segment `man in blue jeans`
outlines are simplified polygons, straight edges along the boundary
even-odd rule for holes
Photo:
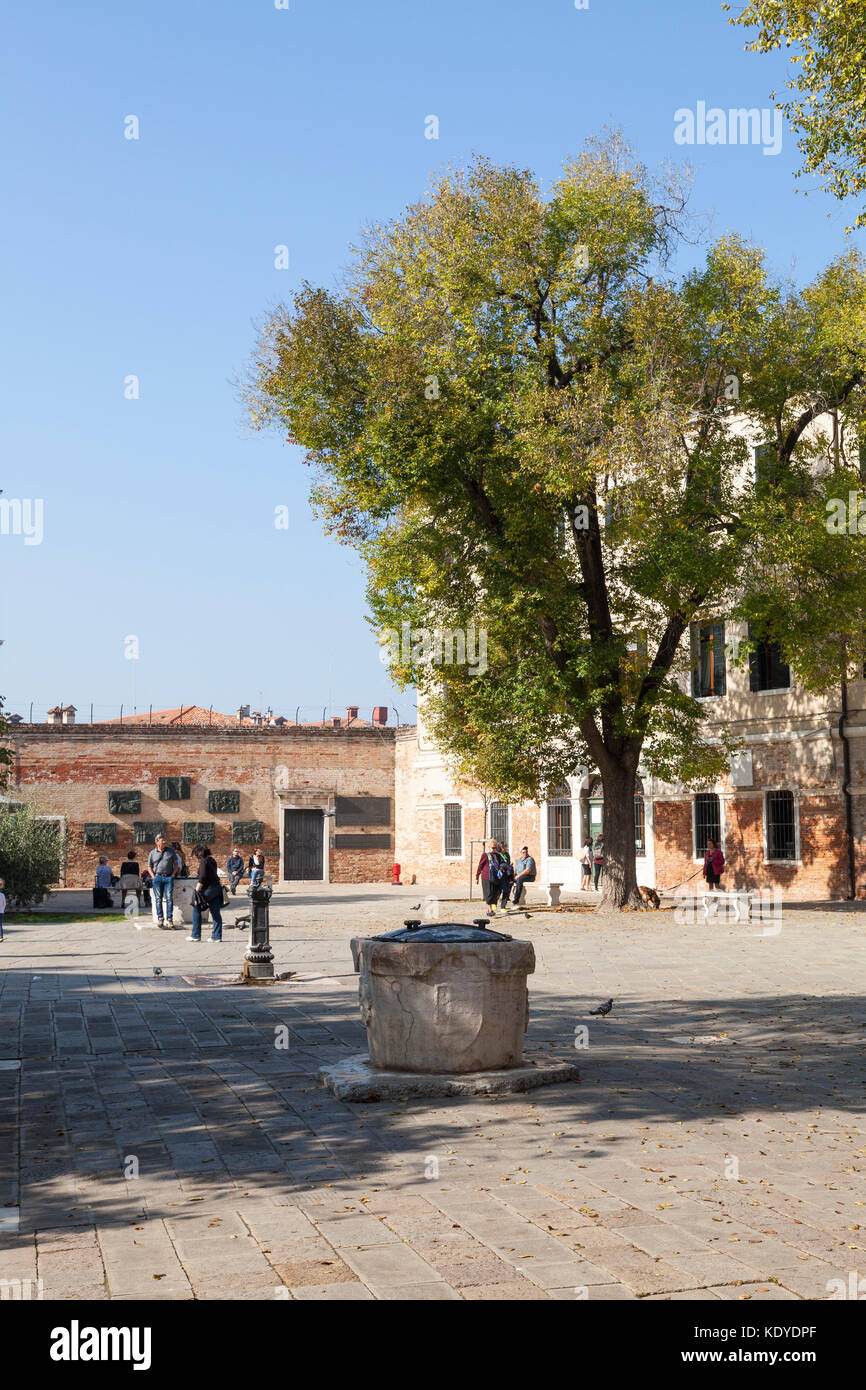
[[[157,924],[160,929],[172,929],[174,925],[173,920],[173,884],[177,866],[177,860],[175,852],[163,835],[156,837],[155,846],[148,857],[148,865],[152,878],[152,886],[156,908]],[[165,914],[163,910],[163,895],[165,899]]]

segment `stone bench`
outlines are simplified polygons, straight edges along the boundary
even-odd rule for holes
[[[698,900],[703,911],[704,919],[709,920],[718,916],[719,905],[724,903],[726,918],[729,913],[729,909],[733,908],[734,920],[738,922],[751,920],[753,904],[761,902],[760,894],[750,890],[731,890],[729,891],[706,891],[698,893]]]
[[[561,890],[564,886],[562,882],[552,882],[544,883],[535,881],[525,884],[522,901],[530,901],[530,893],[540,893],[545,904],[549,906],[559,906]]]

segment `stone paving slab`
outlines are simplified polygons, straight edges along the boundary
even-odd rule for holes
[[[0,955],[0,1287],[41,1278],[44,1299],[546,1300],[809,1300],[866,1274],[866,1010],[863,987],[864,910],[785,910],[780,933],[766,937],[722,923],[683,929],[667,911],[611,920],[589,912],[535,912],[512,927],[536,946],[528,1045],[537,1055],[574,1056],[582,1081],[521,1095],[461,1096],[346,1104],[319,1086],[318,1071],[364,1049],[348,938],[396,927],[422,891],[347,887],[276,896],[273,938],[278,971],[295,970],[294,978],[263,992],[201,981],[201,952],[180,933],[137,932],[130,922],[11,925]],[[228,973],[239,965],[245,938],[230,932],[213,971]],[[615,1009],[607,1019],[591,1018],[589,1008],[612,995]],[[465,917],[469,906],[454,902],[446,915]]]

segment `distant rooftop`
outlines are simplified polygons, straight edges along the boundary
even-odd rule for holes
[[[388,719],[388,707],[382,706],[373,707],[371,719],[361,718],[358,706],[348,706],[344,716],[327,715],[319,720],[296,720],[274,712],[269,708],[263,712],[251,710],[249,705],[239,707],[233,715],[196,705],[190,705],[132,715],[123,715],[122,725],[210,726],[229,727],[297,727],[372,728],[386,726]],[[116,724],[119,719],[93,721],[99,724]]]

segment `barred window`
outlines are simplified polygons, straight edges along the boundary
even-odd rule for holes
[[[761,691],[790,688],[790,667],[783,659],[780,647],[774,642],[764,639],[757,642],[749,657],[750,691]],[[754,640],[750,626],[749,631],[750,641]]]
[[[720,844],[721,839],[720,828],[720,806],[718,794],[713,793],[699,793],[694,798],[695,848],[696,856],[703,856],[706,850],[708,837]]]
[[[645,838],[645,809],[644,798],[640,795],[635,795],[635,846],[637,855],[644,855],[646,851]]]
[[[773,791],[766,793],[766,813],[767,859],[773,861],[796,860],[796,829],[794,795],[789,791]]]
[[[570,856],[572,852],[572,810],[570,792],[565,787],[547,800],[548,847],[548,856]]]
[[[496,801],[491,803],[489,808],[490,830],[490,836],[504,847],[508,849],[508,809],[506,803]]]
[[[724,695],[726,691],[726,668],[724,646],[724,623],[712,623],[711,624],[695,625],[692,630],[693,697],[698,698]]]
[[[448,857],[460,857],[462,853],[462,806],[458,803],[449,803],[444,806],[444,854]]]

